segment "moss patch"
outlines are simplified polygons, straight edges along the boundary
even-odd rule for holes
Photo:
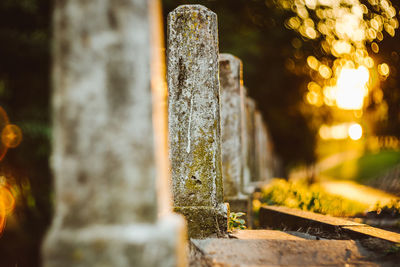
[[[228,221],[227,215],[224,211],[214,207],[175,207],[174,211],[181,214],[186,218],[188,225],[188,238],[195,238],[199,239],[211,237],[224,237],[226,236]]]

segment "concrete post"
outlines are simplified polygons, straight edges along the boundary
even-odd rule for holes
[[[256,154],[257,176],[258,178],[256,186],[258,185],[261,186],[267,182],[272,176],[272,169],[270,165],[271,153],[271,149],[267,129],[260,111],[256,111],[255,116],[255,128]]]
[[[188,222],[189,237],[200,238],[211,236],[223,236],[227,228],[227,208],[223,203],[223,191],[221,166],[220,97],[218,71],[218,52],[217,15],[201,5],[185,5],[177,8],[168,15],[168,54],[169,122],[170,156],[172,171],[174,203],[175,210],[183,214]]]
[[[255,115],[256,105],[254,101],[250,97],[246,97],[245,104],[246,109],[245,110],[245,120],[246,124],[245,129],[246,130],[245,135],[246,148],[245,153],[246,153],[245,157],[245,173],[243,177],[244,178],[243,185],[243,189],[244,193],[249,194],[253,193],[254,187],[253,183],[257,178],[256,166],[255,139]]]
[[[151,1],[111,1],[101,0],[85,1],[68,0],[56,2],[54,12],[53,113],[53,141],[52,166],[55,178],[56,195],[55,217],[43,247],[44,267],[114,266],[118,267],[139,266],[186,266],[184,220],[175,214],[158,218],[156,177],[167,177],[156,173],[161,169],[156,168],[154,146],[152,103],[151,89],[155,90],[151,75],[157,73],[153,68],[159,57],[151,52],[155,44],[151,34],[156,28],[154,14],[150,9],[159,3]],[[157,116],[164,116],[161,111]]]
[[[255,178],[256,178],[255,182],[258,183],[263,182],[265,179],[265,170],[266,164],[265,160],[266,156],[266,146],[264,138],[264,134],[263,129],[264,125],[262,116],[260,112],[261,111],[256,110],[255,115],[255,158],[256,162],[255,166],[256,174]]]
[[[220,54],[219,65],[220,88],[221,94],[221,119],[222,165],[224,188],[224,199],[235,197],[239,194],[240,178],[243,173],[242,144],[241,131],[241,127],[243,127],[241,120],[241,95],[240,91],[242,87],[242,76],[241,61],[237,58],[229,54]]]
[[[243,134],[242,128],[245,126],[242,116],[244,105],[243,106],[244,98],[242,72],[242,65],[241,60],[229,54],[220,54],[220,65],[219,69],[221,96],[221,116],[222,148],[222,165],[224,185],[224,200],[228,202],[230,206],[230,210],[234,212],[244,212],[250,215],[249,196],[242,194],[241,186],[242,178],[244,172],[245,158],[243,152],[244,147],[242,134]]]
[[[273,156],[273,149],[270,135],[266,124],[263,121],[262,128],[262,134],[263,146],[265,150],[263,154],[262,163],[264,167],[264,171],[263,173],[262,180],[268,182],[273,176],[272,158]]]

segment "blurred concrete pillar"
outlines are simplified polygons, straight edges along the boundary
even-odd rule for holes
[[[166,155],[157,157],[158,149],[153,146],[165,142],[165,134],[154,134],[153,120],[165,120],[165,109],[154,107],[157,112],[153,113],[151,89],[165,95],[161,70],[160,41],[153,37],[163,28],[157,25],[160,8],[157,0],[141,1],[114,1],[98,0],[89,1],[67,0],[55,2],[54,13],[53,108],[53,141],[52,166],[55,178],[56,195],[55,204],[55,217],[43,247],[44,267],[114,266],[118,267],[139,266],[186,266],[185,243],[185,222],[179,215],[158,216],[156,178],[168,179],[167,167],[161,167],[167,163]],[[160,99],[155,97],[155,103]]]
[[[220,54],[219,65],[220,90],[221,94],[221,136],[222,158],[222,169],[224,185],[224,198],[236,197],[239,192],[240,178],[243,172],[242,147],[241,131],[242,123],[240,119],[241,115],[241,95],[240,91],[242,88],[242,69],[240,60],[232,55],[228,54]]]
[[[244,174],[244,163],[242,129],[244,125],[242,118],[244,95],[243,91],[242,66],[241,60],[230,54],[220,54],[219,65],[220,88],[221,94],[221,125],[222,169],[224,185],[224,200],[228,202],[230,206],[230,210],[234,212],[242,212],[249,213],[249,197],[241,193],[241,181]]]
[[[267,182],[272,176],[271,171],[271,167],[269,163],[270,157],[271,157],[270,152],[270,143],[268,143],[268,133],[261,112],[257,110],[255,113],[255,137],[256,167],[257,177],[256,186],[261,186]]]
[[[266,147],[266,151],[264,160],[265,168],[265,176],[264,180],[268,182],[272,179],[274,175],[273,172],[273,164],[274,150],[272,141],[270,133],[267,125],[265,121],[264,120],[263,126],[263,130],[262,128],[263,134],[264,146]]]
[[[223,203],[223,189],[221,167],[220,95],[218,73],[218,46],[217,17],[215,13],[200,5],[185,5],[177,8],[168,15],[168,54],[169,124],[170,154],[173,183],[174,205],[177,212],[181,213],[187,218],[188,224],[189,237],[200,238],[211,236],[224,236],[227,229],[227,208]]]
[[[254,123],[255,122],[254,128],[255,152],[255,172],[256,172],[254,181],[252,182],[258,183],[258,184],[263,181],[264,169],[263,171],[264,165],[263,158],[265,157],[266,149],[264,141],[263,132],[262,127],[263,129],[263,119],[261,114],[259,110],[256,110],[255,113]]]
[[[256,105],[254,100],[247,96],[245,100],[245,125],[244,129],[245,129],[244,137],[246,145],[245,146],[245,169],[243,177],[243,192],[246,194],[251,194],[254,189],[254,183],[257,179],[256,150],[255,152],[256,147],[255,140],[255,117]]]

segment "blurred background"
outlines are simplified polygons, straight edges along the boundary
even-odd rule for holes
[[[255,207],[264,203],[285,205],[340,216],[347,216],[373,220],[384,214],[392,229],[400,228],[398,221],[400,205],[396,197],[400,195],[400,89],[398,76],[400,69],[399,52],[400,43],[398,31],[400,5],[398,1],[378,0],[252,0],[185,1],[163,0],[164,17],[180,4],[203,4],[218,14],[220,52],[233,54],[243,61],[244,83],[263,115],[269,130],[276,157],[281,163],[276,173],[280,180],[275,180],[258,195],[254,203]],[[40,243],[51,221],[53,192],[52,187],[53,180],[49,167],[51,127],[50,104],[51,90],[51,17],[53,1],[48,0],[1,0],[0,6],[0,128],[3,137],[0,146],[0,266],[39,266]]]

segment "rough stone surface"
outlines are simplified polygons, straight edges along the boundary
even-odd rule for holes
[[[228,212],[226,204],[220,204],[220,206],[216,208],[214,207],[194,206],[184,207],[175,207],[175,211],[184,215],[187,221],[188,227],[188,236],[192,238],[202,238],[211,236],[222,237],[226,237],[227,225],[227,216]]]
[[[209,208],[214,209],[213,215],[226,217],[226,212],[223,208],[223,188],[222,181],[220,111],[220,95],[218,73],[218,44],[217,15],[201,5],[184,5],[177,8],[168,15],[168,46],[167,50],[168,62],[168,81],[169,97],[168,101],[170,156],[171,163],[174,201],[174,206],[177,211],[184,209],[187,217],[190,212],[189,206],[193,208],[193,218],[200,218],[199,210],[207,211],[203,216],[209,216]],[[208,233],[219,234],[221,229],[211,225],[205,225],[204,228],[210,227]],[[189,233],[195,233],[190,228],[202,221],[189,222]]]
[[[299,240],[292,237],[285,239],[281,239],[273,237],[272,239],[214,239],[192,240],[193,245],[200,251],[203,256],[203,263],[209,264],[204,266],[222,266],[226,267],[231,266],[304,266],[382,266],[367,260],[373,257],[357,242],[349,240]]]
[[[220,88],[221,94],[221,131],[222,135],[221,139],[222,153],[222,169],[224,185],[224,199],[237,196],[239,192],[240,180],[243,173],[242,144],[241,130],[242,126],[241,115],[241,105],[242,75],[242,65],[240,60],[232,55],[228,54],[220,54],[219,65]]]
[[[181,265],[177,241],[184,238],[184,221],[178,217],[166,222],[157,220],[156,173],[153,140],[150,51],[152,46],[150,42],[153,22],[149,17],[149,5],[154,1],[68,1],[56,1],[54,12],[53,116],[53,140],[52,167],[55,178],[55,217],[43,247],[44,266],[132,266],[133,257],[142,257],[135,266],[172,266]],[[161,265],[159,257],[151,259],[152,263],[147,264],[144,257],[153,257],[152,252],[169,255]],[[156,249],[150,251],[148,246],[154,243],[155,236],[146,235],[151,232],[156,233],[160,241]]]

